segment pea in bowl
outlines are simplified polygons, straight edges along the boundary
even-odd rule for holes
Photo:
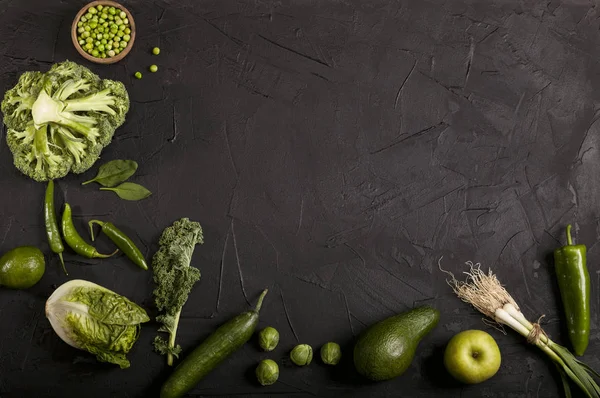
[[[92,62],[103,64],[111,64],[119,61],[127,55],[134,44],[136,31],[132,15],[125,7],[118,3],[111,1],[93,1],[85,6],[78,12],[72,24],[71,35],[73,43],[80,55]]]

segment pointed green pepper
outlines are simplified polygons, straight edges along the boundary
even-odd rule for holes
[[[571,235],[571,225],[568,225],[566,230],[567,240],[567,245],[557,249],[554,252],[555,267],[559,288],[567,322],[568,332],[570,340],[576,355],[583,355],[588,345],[590,328],[590,279],[586,263],[586,246],[581,244],[574,246]]]

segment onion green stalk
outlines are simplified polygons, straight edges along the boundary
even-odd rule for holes
[[[566,348],[552,341],[543,330],[538,322],[530,323],[520,310],[518,305],[491,270],[486,273],[480,269],[480,264],[466,263],[470,266],[466,281],[458,281],[451,272],[440,269],[452,277],[447,282],[459,298],[475,307],[478,311],[490,318],[501,326],[505,325],[527,338],[528,342],[535,345],[548,355],[557,366],[562,382],[566,398],[571,398],[569,379],[574,383],[590,398],[600,398],[600,388],[593,377],[600,377],[591,367],[580,361]]]

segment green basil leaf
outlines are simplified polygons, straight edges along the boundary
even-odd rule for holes
[[[83,186],[92,182],[96,182],[105,187],[113,187],[125,181],[135,173],[138,167],[137,161],[129,160],[112,160],[100,166],[97,176],[93,179],[82,183]]]
[[[152,193],[147,189],[141,185],[134,183],[129,182],[125,182],[113,188],[104,187],[106,188],[100,188],[100,190],[104,190],[111,191],[115,192],[120,198],[126,200],[135,201],[143,199],[149,197]]]

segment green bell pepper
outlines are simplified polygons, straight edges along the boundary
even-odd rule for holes
[[[557,249],[554,252],[555,267],[559,288],[567,322],[568,332],[570,340],[576,355],[583,355],[588,345],[590,329],[590,279],[586,264],[586,245],[574,245],[571,236],[571,225],[568,225],[566,230],[567,240],[567,245]]]

